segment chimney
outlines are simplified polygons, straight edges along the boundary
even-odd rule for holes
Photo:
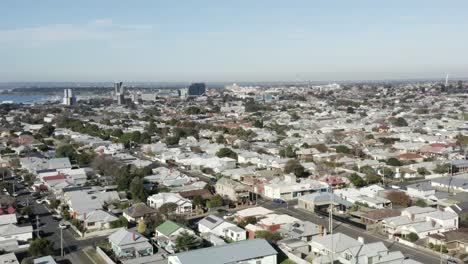
[[[358,237],[358,242],[361,242],[359,243],[364,244],[364,238],[362,237]]]

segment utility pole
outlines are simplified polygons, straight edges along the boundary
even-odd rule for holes
[[[65,256],[64,255],[63,248],[63,229],[62,227],[58,227],[60,228],[61,244],[61,257]]]
[[[442,249],[442,242],[440,245],[440,264],[443,264],[443,260]]]
[[[39,231],[39,218],[37,214],[36,217],[36,235],[39,239],[40,238]]]
[[[331,184],[330,187],[330,191],[331,199],[329,217],[329,226],[331,238],[331,263],[335,262],[334,261],[334,250],[333,231],[333,211],[334,201],[333,188]]]

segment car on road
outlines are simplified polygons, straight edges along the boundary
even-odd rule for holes
[[[68,223],[64,222],[60,222],[58,226],[59,228],[64,229],[68,227]]]
[[[45,200],[41,199],[37,199],[36,202],[37,204],[41,204],[45,202]]]
[[[218,211],[217,212],[220,214],[227,214],[230,212],[225,209],[221,208],[216,210]]]
[[[273,202],[275,203],[282,204],[286,202],[282,199],[275,198],[274,200],[273,198]]]
[[[232,217],[235,215],[232,213],[227,213],[227,214],[223,216],[223,219],[227,219]]]
[[[52,218],[57,221],[62,220],[62,216],[57,214],[53,214],[55,215],[52,215]]]

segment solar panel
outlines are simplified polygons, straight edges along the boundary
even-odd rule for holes
[[[213,224],[217,222],[218,221],[210,217],[206,217],[205,219],[211,223],[213,223]]]

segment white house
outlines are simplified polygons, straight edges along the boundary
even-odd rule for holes
[[[176,213],[182,214],[185,213],[191,213],[192,211],[192,203],[190,200],[183,198],[183,197],[176,193],[159,193],[151,196],[147,198],[147,202],[149,206],[157,209],[159,208],[164,204],[169,203],[173,203],[177,204]]]
[[[209,215],[201,220],[198,224],[198,228],[199,232],[203,234],[206,233],[210,233],[214,234],[219,237],[223,237],[231,239],[234,241],[240,241],[246,239],[246,234],[245,230],[229,222],[228,222],[221,218],[213,215]]]

